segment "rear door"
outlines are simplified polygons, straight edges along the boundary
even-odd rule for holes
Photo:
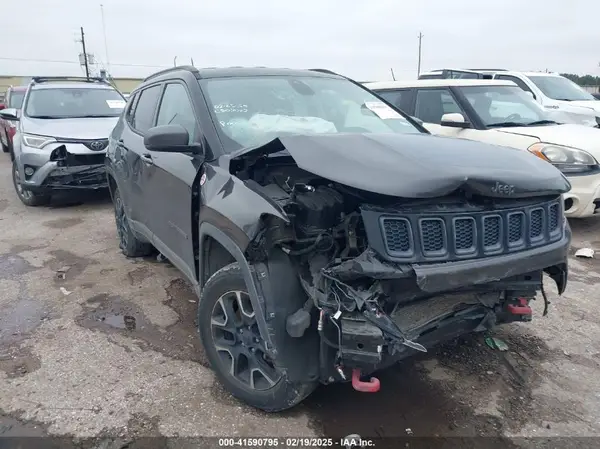
[[[162,84],[157,84],[145,88],[137,93],[131,104],[131,109],[126,112],[126,122],[120,139],[117,143],[117,150],[120,154],[126,168],[126,196],[125,201],[128,215],[136,227],[150,237],[148,222],[149,215],[148,208],[148,199],[144,192],[153,175],[152,160],[143,142],[143,134],[154,125],[157,107],[162,88]]]
[[[155,247],[160,251],[192,281],[196,280],[195,271],[194,247],[192,240],[192,187],[203,160],[194,155],[181,153],[149,152],[153,165],[152,177],[149,181],[146,196],[152,200],[149,211],[152,215],[148,222],[153,235]],[[156,126],[171,124],[179,124],[187,130],[190,136],[190,143],[201,143],[201,132],[188,88],[182,81],[168,81],[165,87],[158,110],[156,121]]]

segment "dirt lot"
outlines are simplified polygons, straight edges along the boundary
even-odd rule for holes
[[[599,301],[600,259],[572,259],[569,286],[563,298],[557,298],[553,284],[547,286],[551,302],[549,317],[541,317],[543,302],[536,301],[534,323],[513,325],[494,331],[510,345],[508,353],[490,349],[479,336],[458,341],[381,373],[382,392],[374,395],[355,393],[348,384],[322,388],[295,410],[273,416],[260,413],[231,398],[214,379],[197,338],[194,322],[196,298],[174,267],[154,259],[128,260],[118,252],[111,202],[106,195],[58,198],[51,208],[27,208],[18,201],[12,187],[8,157],[0,155],[0,436],[67,435],[81,437],[120,437],[127,440],[148,436],[340,436],[356,433],[362,436],[600,436],[600,332]],[[573,250],[587,245],[600,251],[600,220],[573,221]]]

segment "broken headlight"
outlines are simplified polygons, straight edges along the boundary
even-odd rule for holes
[[[530,146],[528,150],[537,156],[551,163],[559,169],[565,174],[586,172],[598,167],[598,161],[590,154],[583,150],[554,144],[542,143],[537,143]]]
[[[38,149],[41,149],[48,144],[56,142],[56,139],[48,136],[35,135],[31,134],[23,134],[22,137],[23,142],[26,146]]]

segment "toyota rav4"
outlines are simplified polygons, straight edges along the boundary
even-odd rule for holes
[[[0,111],[0,118],[18,122],[12,146],[13,166],[13,183],[19,199],[27,206],[40,206],[48,203],[53,193],[59,190],[86,189],[102,189],[107,187],[104,160],[109,135],[116,123],[125,104],[125,100],[118,91],[102,78],[44,77],[35,77],[28,86],[20,113],[16,109],[8,108]]]
[[[109,140],[106,162],[120,248],[129,257],[146,256],[155,248],[183,273],[199,294],[198,328],[207,356],[219,379],[235,397],[266,411],[289,409],[311,393],[316,385],[349,380],[358,391],[376,392],[380,385],[374,371],[462,334],[487,330],[498,324],[531,320],[530,300],[543,290],[543,273],[551,276],[561,294],[567,284],[567,255],[571,233],[563,214],[561,195],[571,187],[559,170],[530,153],[475,142],[431,136],[415,121],[353,81],[328,71],[254,68],[200,69],[179,66],[148,77],[133,93]]]

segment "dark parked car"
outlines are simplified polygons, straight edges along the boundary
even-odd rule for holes
[[[351,80],[327,71],[254,68],[200,69],[181,67],[160,72],[146,79],[133,93],[111,136],[106,161],[120,247],[127,257],[145,256],[156,248],[186,276],[199,295],[198,322],[200,336],[215,374],[233,395],[262,410],[277,411],[292,407],[311,393],[317,384],[349,380],[357,391],[377,392],[379,381],[366,375],[445,340],[499,324],[532,319],[529,303],[541,289],[544,271],[555,280],[561,294],[567,283],[567,254],[571,233],[563,214],[561,196],[571,185],[556,168],[530,153],[463,140],[433,137],[407,116]]]
[[[600,100],[600,93],[594,93],[592,94],[596,99]]]

